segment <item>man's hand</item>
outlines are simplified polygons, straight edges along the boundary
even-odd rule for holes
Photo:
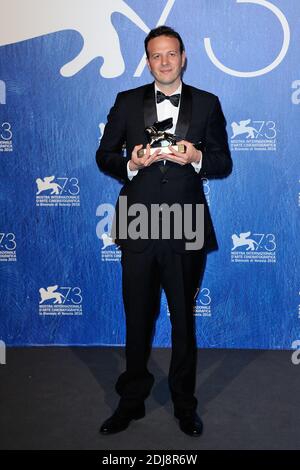
[[[186,147],[186,151],[185,153],[181,153],[177,151],[171,146],[167,147],[171,150],[172,154],[167,154],[161,153],[159,158],[163,158],[167,160],[175,162],[181,165],[185,165],[194,162],[199,164],[202,158],[202,153],[201,151],[196,149],[193,144],[187,141],[183,140],[180,141],[175,144],[184,144]]]
[[[150,146],[148,143],[146,147],[146,152],[144,156],[139,158],[137,155],[138,150],[142,149],[143,145],[142,144],[140,145],[136,145],[133,150],[132,152],[131,159],[129,162],[129,169],[132,171],[139,170],[150,165],[154,162],[161,160],[161,154],[160,156],[161,149],[157,149],[151,156],[150,153]]]

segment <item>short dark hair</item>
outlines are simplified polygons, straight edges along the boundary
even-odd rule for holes
[[[151,30],[148,34],[144,41],[145,49],[147,57],[148,59],[149,57],[147,47],[150,40],[163,35],[165,36],[172,37],[176,38],[179,42],[180,48],[180,53],[182,54],[185,49],[181,36],[172,28],[164,25],[163,26],[159,26]]]

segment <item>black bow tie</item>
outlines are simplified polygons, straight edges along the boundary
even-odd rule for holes
[[[180,98],[180,94],[176,94],[169,96],[166,95],[158,90],[157,89],[156,97],[156,101],[158,104],[162,102],[166,99],[170,101],[175,107],[178,107],[179,105]]]

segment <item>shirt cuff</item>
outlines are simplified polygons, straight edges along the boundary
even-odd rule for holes
[[[137,175],[139,170],[130,170],[129,166],[129,162],[128,160],[127,167],[127,171],[128,179],[130,180],[134,179],[132,178]]]
[[[191,162],[191,164],[194,168],[197,173],[199,173],[202,167],[202,154],[201,157],[200,162],[196,163],[197,162]]]

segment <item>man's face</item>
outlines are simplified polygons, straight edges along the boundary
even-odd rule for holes
[[[162,35],[156,38],[151,39],[148,44],[147,51],[148,49],[148,55],[147,64],[158,85],[168,86],[170,85],[179,86],[181,78],[181,72],[185,62],[185,52],[180,53],[180,45],[178,39]]]

